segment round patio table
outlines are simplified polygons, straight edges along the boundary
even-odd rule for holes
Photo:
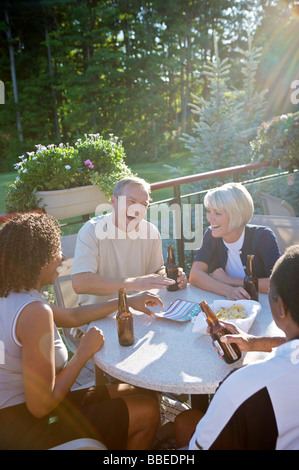
[[[231,365],[227,364],[219,358],[211,342],[210,336],[206,334],[200,334],[192,332],[193,324],[190,320],[184,323],[158,317],[153,318],[143,313],[134,311],[134,321],[135,343],[129,347],[119,346],[115,314],[90,324],[100,328],[104,332],[105,343],[102,349],[96,353],[94,357],[95,365],[116,379],[137,386],[157,391],[179,394],[213,394],[221,381],[235,368],[266,358],[269,353],[255,352],[243,353],[240,360]],[[174,300],[181,299],[199,303],[206,299],[208,305],[215,300],[225,298],[189,285],[185,289],[174,292],[170,292],[165,289],[152,291],[160,295],[166,309]],[[255,335],[283,335],[282,331],[278,329],[273,321],[267,295],[260,293],[259,300],[261,307],[249,332]],[[163,309],[159,308],[153,309],[158,311]]]

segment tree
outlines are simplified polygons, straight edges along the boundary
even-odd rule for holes
[[[238,98],[232,86],[241,89],[239,68],[240,54],[236,49],[244,46],[245,29],[244,18],[254,6],[263,4],[265,0],[175,0],[27,0],[9,0],[0,3],[0,54],[1,80],[5,83],[6,98],[5,106],[0,107],[1,134],[0,153],[1,160],[9,161],[12,169],[18,155],[40,143],[71,143],[85,134],[99,132],[107,137],[111,132],[123,141],[129,161],[165,159],[183,148],[177,137],[182,131],[191,135],[193,113],[188,105],[192,95],[209,100],[208,75],[203,73],[203,66],[214,54],[211,31],[217,32],[219,38],[218,49],[223,61],[229,55],[231,68],[230,82],[227,86],[232,102]],[[11,42],[14,48],[15,71],[18,89],[18,109],[20,114],[24,141],[20,143],[16,126],[16,107],[10,70],[9,42],[6,34],[7,26],[4,13],[5,5],[9,6]],[[262,8],[259,13],[262,18],[263,12]]]
[[[21,141],[23,141],[23,136],[21,118],[19,107],[18,86],[17,82],[15,62],[14,53],[14,47],[12,41],[12,35],[11,31],[9,15],[9,10],[5,1],[5,7],[4,12],[7,29],[6,33],[7,35],[7,40],[8,44],[10,61],[11,73],[12,81],[13,85],[14,101],[16,105],[16,120],[19,139]]]
[[[250,161],[250,149],[249,142],[251,137],[256,131],[258,124],[261,123],[265,91],[257,93],[254,86],[254,76],[257,65],[259,51],[252,47],[250,35],[247,52],[242,51],[244,62],[241,72],[244,78],[242,90],[237,90],[230,86],[230,73],[231,65],[227,58],[221,60],[219,56],[217,35],[214,36],[214,43],[215,59],[207,63],[204,68],[204,72],[207,77],[210,95],[208,99],[192,95],[195,102],[190,105],[194,114],[199,118],[194,124],[193,135],[182,134],[182,139],[185,143],[186,148],[190,150],[193,155],[192,159],[198,172],[225,167]]]

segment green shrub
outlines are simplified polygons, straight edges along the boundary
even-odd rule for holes
[[[113,135],[107,140],[98,134],[91,134],[83,140],[79,138],[73,147],[65,144],[43,146],[39,144],[35,152],[28,152],[20,157],[19,162],[14,165],[18,172],[15,182],[8,189],[5,203],[7,212],[23,211],[35,209],[40,207],[39,202],[35,195],[37,191],[45,191],[65,189],[93,184],[98,185],[108,198],[111,196],[115,183],[120,179],[133,174],[124,161],[126,157],[121,141]]]
[[[262,123],[258,128],[256,137],[251,143],[253,154],[252,158],[256,161],[266,160],[270,161],[276,166],[278,162],[281,168],[287,168],[292,169],[299,166],[298,147],[299,149],[299,112],[296,112],[274,117],[271,121]]]

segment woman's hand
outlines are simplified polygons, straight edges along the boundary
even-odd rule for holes
[[[86,362],[98,351],[103,347],[105,339],[102,330],[94,326],[93,325],[81,339],[78,348],[78,354],[82,354],[82,356]]]
[[[242,287],[236,287],[226,286],[228,287],[227,291],[226,296],[228,300],[238,300],[251,299],[251,298],[247,291]]]
[[[149,292],[142,292],[137,294],[131,295],[127,295],[128,303],[134,310],[137,310],[145,313],[150,316],[154,317],[154,313],[146,307],[154,307],[158,305],[159,305],[164,308],[164,305],[162,301],[159,296],[153,293]]]
[[[211,277],[212,277],[220,282],[230,285],[232,285],[230,276],[228,276],[228,275],[223,268],[218,268],[211,273]]]
[[[178,270],[179,275],[177,279],[177,282],[179,289],[183,289],[187,287],[187,284],[188,280],[186,275],[182,268],[179,267]]]
[[[247,291],[243,287],[243,278],[235,278],[231,277],[227,274],[223,268],[218,268],[212,272],[210,276],[215,280],[225,285],[225,294],[228,300],[242,300],[251,298]]]

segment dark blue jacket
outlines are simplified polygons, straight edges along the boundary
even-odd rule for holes
[[[276,238],[272,230],[268,227],[252,225],[245,226],[245,235],[243,244],[240,255],[245,272],[248,254],[254,254],[256,276],[259,278],[268,278],[276,261],[280,256],[280,254]],[[209,268],[209,272],[213,272],[217,268],[225,268],[227,261],[227,248],[224,243],[222,238],[213,238],[210,226],[204,234],[202,246],[196,253],[194,261],[201,261],[207,264]]]

